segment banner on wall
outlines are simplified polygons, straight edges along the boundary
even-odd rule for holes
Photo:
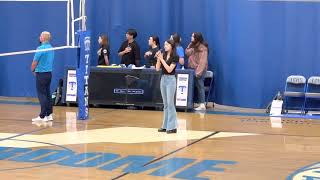
[[[77,100],[77,83],[76,70],[68,70],[67,73],[67,82],[66,86],[67,84],[66,93],[66,101],[69,102],[76,102]]]
[[[186,107],[187,105],[188,94],[188,90],[189,74],[178,74],[177,77],[177,82],[176,99],[176,106]]]
[[[80,53],[79,62],[77,70],[77,84],[78,104],[78,119],[81,120],[87,120],[89,117],[89,105],[88,101],[89,96],[88,85],[90,70],[90,43],[91,45],[90,32],[88,31],[84,31],[79,33],[80,34],[79,38],[80,46]]]

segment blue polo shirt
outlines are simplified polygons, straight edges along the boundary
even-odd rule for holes
[[[184,50],[182,46],[177,46],[176,48],[176,52],[179,57],[180,58],[184,58]],[[177,63],[176,68],[177,69],[183,69],[181,68],[185,65],[181,65],[180,63]]]
[[[35,69],[35,72],[50,72],[52,71],[54,55],[54,51],[52,49],[51,51],[47,51],[37,52],[35,53],[34,58],[33,60],[38,62],[38,63]],[[37,50],[52,48],[52,46],[48,43],[50,42],[44,42],[46,43],[42,43],[41,46],[38,47]]]

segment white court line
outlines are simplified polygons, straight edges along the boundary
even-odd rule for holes
[[[48,49],[34,50],[22,51],[14,52],[4,53],[0,54],[0,57],[5,56],[19,55],[24,54],[28,54],[38,52],[44,52],[48,51],[57,50],[71,48],[80,48],[77,46],[59,46],[61,47],[47,48]]]
[[[48,144],[44,144],[40,142],[43,142],[63,146],[68,145],[83,144],[106,143],[128,144],[147,143],[152,143],[171,142],[175,141],[175,143],[184,144],[191,140],[197,140],[214,133],[210,131],[180,130],[179,128],[177,133],[173,134],[159,133],[156,128],[130,127],[112,127],[114,128],[94,129],[80,131],[66,132],[47,134],[38,135],[34,134],[29,134],[21,136],[11,139],[0,141],[0,147],[12,147],[27,148],[48,146]],[[258,136],[261,134],[243,133],[222,132],[208,138],[211,139],[230,138],[239,137]],[[1,139],[18,135],[13,133],[0,133],[0,137]],[[38,122],[40,127],[42,127],[47,123]],[[32,142],[26,142],[28,141],[34,141]],[[15,141],[20,140],[22,141]]]

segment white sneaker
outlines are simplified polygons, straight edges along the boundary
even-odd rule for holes
[[[39,116],[37,117],[32,119],[32,122],[39,121],[47,121],[47,117],[42,118]]]
[[[37,126],[40,127],[42,127],[40,126],[44,123],[41,121],[32,121],[32,124]]]
[[[33,121],[32,124],[37,126],[40,127],[52,127],[53,123],[53,121],[47,121],[49,122],[43,121]]]
[[[204,103],[201,103],[200,106],[194,109],[196,111],[205,111],[206,109],[206,107]]]
[[[46,121],[53,121],[53,117],[51,113],[49,116],[46,116]]]

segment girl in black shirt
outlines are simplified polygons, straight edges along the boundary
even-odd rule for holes
[[[155,68],[156,62],[157,61],[155,56],[156,54],[160,49],[159,37],[157,36],[151,36],[148,41],[149,49],[145,54],[144,57],[146,60],[146,67],[149,68],[152,66],[154,66]]]
[[[109,65],[109,58],[110,54],[109,49],[109,44],[107,36],[103,35],[101,35],[98,40],[100,47],[97,53],[98,55],[98,65]]]
[[[159,132],[176,133],[177,131],[177,115],[174,100],[176,89],[176,79],[175,74],[176,64],[178,63],[179,59],[179,58],[176,53],[175,43],[171,40],[167,40],[164,44],[164,47],[165,51],[163,55],[159,50],[156,55],[157,59],[156,68],[157,71],[161,71],[159,70],[162,69],[162,74],[160,84],[160,88],[164,106],[164,115],[162,127],[157,131]]]

